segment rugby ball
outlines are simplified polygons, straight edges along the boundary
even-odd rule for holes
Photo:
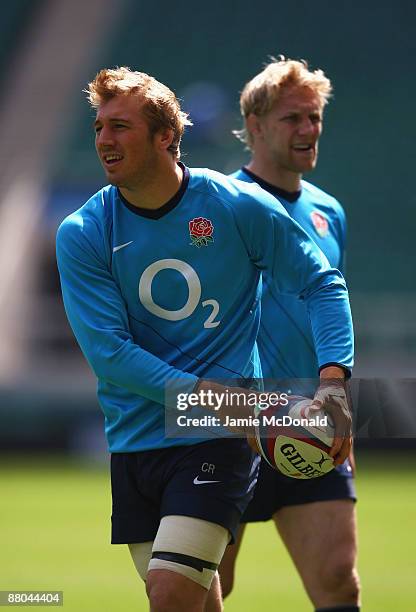
[[[304,411],[311,405],[312,399],[298,396],[289,396],[287,406],[270,406],[265,409],[256,409],[256,417],[255,434],[257,444],[262,456],[269,465],[286,476],[297,479],[307,480],[323,476],[334,468],[333,460],[328,454],[332,445],[334,434],[334,427],[330,416],[323,410],[315,410],[308,414]]]

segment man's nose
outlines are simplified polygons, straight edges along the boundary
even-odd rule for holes
[[[108,146],[113,144],[114,142],[114,138],[112,130],[108,128],[103,126],[99,132],[96,137],[96,142],[97,146]]]
[[[314,133],[318,130],[319,130],[319,126],[310,119],[306,118],[300,123],[299,128],[299,133],[303,135],[306,135]]]

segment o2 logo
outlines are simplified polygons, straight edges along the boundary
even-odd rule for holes
[[[154,315],[166,320],[173,321],[179,321],[191,316],[200,303],[204,307],[210,307],[212,309],[204,323],[204,328],[214,328],[218,326],[221,321],[216,319],[220,309],[219,304],[216,299],[210,299],[200,302],[201,296],[201,285],[200,280],[196,272],[190,265],[183,261],[176,259],[163,259],[150,264],[144,271],[139,282],[139,298],[144,307]],[[183,276],[188,286],[188,299],[182,308],[175,310],[169,310],[160,306],[154,302],[152,295],[152,283],[157,274],[164,270],[175,270]]]

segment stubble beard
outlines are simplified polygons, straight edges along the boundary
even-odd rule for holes
[[[149,147],[146,155],[143,159],[141,164],[132,172],[130,176],[122,177],[119,179],[108,177],[111,184],[119,188],[125,189],[127,191],[134,191],[141,190],[153,183],[157,175],[158,165],[158,157],[154,150]]]
[[[310,172],[314,170],[317,164],[317,149],[312,160],[306,164],[302,164],[301,162],[296,162],[296,160],[287,159],[285,164],[279,164],[287,170],[294,173],[302,175],[306,173]]]

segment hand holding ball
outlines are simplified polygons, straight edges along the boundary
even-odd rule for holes
[[[334,427],[331,417],[322,409],[309,410],[313,400],[298,396],[290,396],[287,408],[272,406],[264,410],[257,409],[256,414],[259,424],[255,429],[255,439],[262,456],[271,466],[288,477],[307,480],[325,475],[334,468],[333,458],[329,454],[334,437]]]

